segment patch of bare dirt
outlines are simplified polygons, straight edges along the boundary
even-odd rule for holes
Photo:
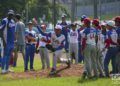
[[[51,69],[40,70],[36,71],[28,72],[12,73],[9,73],[8,76],[9,77],[13,79],[17,79],[30,78],[34,78],[38,77],[45,78],[60,77],[66,77],[77,76],[81,76],[81,75],[83,72],[83,66],[81,65],[71,65],[71,67],[70,68],[66,68],[66,65],[61,65],[57,67],[57,74],[53,75],[49,75],[49,73]]]

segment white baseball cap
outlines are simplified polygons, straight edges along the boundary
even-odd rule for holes
[[[62,26],[61,25],[57,25],[56,24],[55,29],[59,29],[62,30]]]
[[[108,26],[114,27],[115,26],[115,22],[111,20],[106,23]]]
[[[67,15],[63,13],[61,17],[62,17],[62,18],[67,16]]]

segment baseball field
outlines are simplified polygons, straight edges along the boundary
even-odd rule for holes
[[[37,55],[35,56],[34,67],[36,71],[32,72],[28,72],[24,73],[23,66],[23,58],[20,57],[22,57],[20,53],[18,60],[18,63],[16,68],[10,68],[14,70],[14,71],[15,72],[4,75],[1,75],[0,73],[0,86],[114,86],[113,81],[111,78],[107,79],[109,78],[104,78],[88,80],[81,81],[81,77],[83,70],[83,64],[76,65],[72,65],[71,68],[67,69],[65,64],[58,64],[58,74],[54,75],[55,76],[51,76],[47,73],[49,73],[50,69],[41,70],[41,63],[39,55]],[[50,56],[51,57],[52,57],[51,53]],[[52,64],[51,65],[52,67]]]

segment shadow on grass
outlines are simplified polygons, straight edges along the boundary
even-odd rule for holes
[[[47,77],[50,78],[61,77],[61,74],[58,74],[64,70],[68,69],[70,67],[66,67],[62,68],[56,71],[56,73],[51,75],[50,73]]]
[[[85,84],[83,83],[93,82],[98,80],[98,78],[85,79],[80,78],[78,81],[78,83]]]

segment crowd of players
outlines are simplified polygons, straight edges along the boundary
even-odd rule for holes
[[[83,78],[89,78],[106,77],[110,77],[110,74],[115,74],[120,73],[120,16],[118,16],[113,19],[105,21],[101,21],[98,19],[94,19],[92,21],[89,17],[85,16],[86,15],[81,16],[80,24],[78,23],[67,24],[66,19],[67,16],[64,14],[61,16],[62,22],[57,24],[52,32],[46,32],[47,25],[45,23],[39,24],[37,23],[36,19],[32,19],[32,20],[28,22],[28,29],[25,29],[25,25],[22,21],[21,15],[17,14],[15,15],[13,10],[9,10],[6,18],[3,19],[1,24],[0,27],[0,54],[1,52],[0,61],[1,69],[2,69],[1,73],[4,74],[10,72],[9,67],[9,66],[11,62],[13,67],[16,67],[17,65],[18,52],[21,52],[23,57],[24,65],[24,72],[28,72],[29,71],[28,64],[30,61],[30,71],[35,71],[35,70],[33,66],[34,62],[34,57],[35,53],[39,53],[41,58],[42,68],[43,69],[47,68],[50,69],[50,65],[49,52],[48,50],[52,51],[53,55],[52,59],[52,68],[50,74],[56,74],[57,62],[66,63],[68,68],[73,64],[78,64],[83,62],[84,63],[84,67]],[[63,55],[63,49],[65,49],[66,56],[67,57],[63,58],[62,53]],[[110,73],[109,69],[109,65],[110,61],[112,66],[112,70]],[[38,33],[34,30],[33,31],[33,27],[37,27]]]

